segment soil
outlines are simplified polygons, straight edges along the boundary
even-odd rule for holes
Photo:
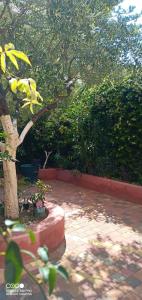
[[[45,212],[45,216],[43,217],[38,217],[34,216],[33,211],[31,210],[27,211],[29,210],[22,210],[24,211],[20,212],[19,222],[22,224],[24,224],[30,227],[32,223],[33,224],[36,224],[45,219],[46,218],[47,218],[49,212],[48,211],[47,209]],[[2,217],[0,214],[0,227],[4,229],[5,227],[4,223],[5,219],[3,215]]]
[[[19,219],[20,223],[24,224],[30,227],[31,224],[35,224],[38,223],[44,219],[48,216],[48,212],[46,209],[45,214],[45,216],[44,217],[40,217],[34,216],[33,212],[33,208],[32,210],[31,206],[29,210],[25,209],[21,211],[20,210],[20,215]],[[35,185],[34,185],[27,181],[24,177],[20,177],[18,180],[18,189],[20,193],[22,193],[23,196],[21,197],[28,198],[36,191]],[[2,178],[0,178],[0,203],[4,202],[3,201],[3,191],[4,179]],[[0,227],[3,228],[5,227],[4,222],[5,219],[4,216],[0,215]],[[21,199],[19,197],[19,204],[21,203]]]

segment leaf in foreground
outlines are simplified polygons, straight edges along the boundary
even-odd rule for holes
[[[20,280],[22,274],[23,268],[23,263],[19,247],[14,241],[10,241],[6,250],[5,261],[5,282],[8,283],[18,283]]]
[[[49,295],[51,295],[56,285],[57,274],[57,270],[56,267],[52,266],[49,268],[48,285],[49,283]]]

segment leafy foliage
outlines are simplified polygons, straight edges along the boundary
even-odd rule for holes
[[[42,103],[43,99],[40,94],[36,89],[36,82],[32,78],[24,79],[15,78],[11,78],[9,81],[10,86],[11,90],[14,94],[21,93],[27,95],[25,96],[27,97],[22,100],[24,103],[22,106],[22,108],[29,106],[32,113],[34,113],[33,110],[33,105],[37,105],[42,106],[41,101]],[[15,49],[14,44],[10,43],[5,45],[3,49],[0,45],[0,70],[4,73],[8,72],[8,76],[10,73],[7,67],[6,62],[6,57],[8,57],[12,63],[16,68],[16,69],[20,69],[19,68],[16,58],[23,60],[23,61],[31,66],[31,64],[27,56],[24,52],[16,50]]]
[[[39,201],[41,201],[41,202],[44,207],[45,194],[49,191],[51,191],[51,187],[50,185],[46,185],[42,180],[37,180],[36,185],[38,192],[31,195],[33,196],[30,197],[30,201],[31,200],[33,204],[35,204]]]
[[[32,1],[27,0],[23,1],[11,0],[5,8],[5,1],[3,0],[0,7],[1,17],[0,24],[1,32],[0,41],[2,44],[12,39],[17,47],[26,51],[28,50],[34,66],[32,71],[36,79],[42,90],[43,95],[48,99],[52,97],[59,99],[65,98],[70,95],[74,87],[80,81],[88,85],[99,83],[108,76],[117,80],[126,74],[127,70],[130,71],[141,65],[141,27],[135,22],[139,15],[134,13],[133,8],[127,12],[117,5],[121,3],[121,0],[94,0],[90,1],[78,0],[53,1],[41,0]]]
[[[17,51],[12,43],[8,43],[10,44],[5,44],[4,48],[3,49],[0,45],[0,62],[1,62],[0,66],[3,73],[7,72],[6,71],[6,57],[10,59],[10,60],[17,70],[19,69],[19,68],[16,58],[18,58],[22,60],[31,66],[31,64],[26,54],[25,54],[21,51]]]
[[[21,255],[19,247],[16,242],[12,241],[10,241],[6,250],[5,257],[5,282],[8,283],[16,283],[20,282],[21,277],[23,269],[23,264]]]
[[[77,94],[71,102],[69,106],[56,110],[48,122],[45,119],[41,120],[31,132],[24,145],[26,151],[31,148],[31,139],[33,150],[35,144],[38,145],[37,152],[34,149],[36,155],[41,157],[44,149],[52,150],[53,154],[49,161],[50,165],[71,169],[77,169],[83,172],[87,172],[98,175],[111,177],[133,182],[142,183],[141,172],[142,165],[141,156],[142,146],[141,142],[142,138],[142,98],[141,75],[139,72],[136,77],[131,76],[116,84],[110,81],[105,81],[101,86],[92,88],[79,90]],[[28,156],[31,154],[27,152]],[[40,141],[38,138],[40,135]]]
[[[32,280],[34,280],[34,283],[38,285],[42,294],[45,300],[47,299],[43,288],[43,284],[48,284],[49,292],[50,296],[56,285],[57,274],[58,274],[67,280],[68,278],[68,274],[65,268],[61,265],[55,265],[49,262],[48,251],[47,247],[43,246],[38,248],[37,251],[38,256],[36,256],[32,253],[24,249],[20,249],[19,245],[14,241],[12,239],[12,232],[14,232],[18,229],[17,231],[22,232],[24,231],[28,233],[33,243],[35,240],[34,233],[26,228],[25,225],[21,224],[17,221],[5,220],[6,229],[4,232],[1,228],[0,233],[4,239],[7,245],[5,253],[0,254],[5,256],[5,283],[12,283],[13,287],[15,283],[20,283],[23,271],[25,270]],[[25,267],[23,262],[22,253],[23,253],[31,257],[37,266],[39,273],[35,276],[29,271]]]

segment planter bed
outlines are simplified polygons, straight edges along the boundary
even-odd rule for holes
[[[86,188],[92,189],[101,193],[103,193],[121,198],[125,200],[140,204],[142,204],[142,187],[137,185],[127,183],[96,176],[85,174],[73,174],[72,171],[60,169],[56,169],[50,168],[48,169],[40,169],[39,172],[39,178],[44,180],[48,180],[52,179],[59,180],[75,184],[83,187]]]
[[[64,212],[62,208],[57,205],[48,202],[45,205],[49,212],[48,216],[37,224],[30,225],[30,229],[32,229],[36,236],[36,241],[35,243],[31,243],[30,239],[26,233],[14,233],[13,236],[13,240],[15,240],[21,248],[25,249],[34,253],[36,253],[38,247],[44,245],[48,247],[49,251],[53,251],[54,250],[63,242],[64,238]],[[0,238],[0,252],[4,251],[5,249],[5,243],[1,237]],[[27,262],[26,263],[32,259],[28,256],[24,254],[24,262]],[[3,265],[3,260],[1,255],[0,264],[0,269]]]

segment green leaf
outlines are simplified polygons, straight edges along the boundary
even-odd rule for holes
[[[42,101],[43,101],[43,97],[41,96],[39,92],[36,91],[36,97],[40,99]]]
[[[31,230],[28,231],[28,233],[31,241],[33,244],[36,240],[36,237],[34,232]]]
[[[14,93],[18,92],[17,91],[18,82],[16,78],[13,78],[9,81],[10,85],[11,91]]]
[[[10,241],[6,250],[5,261],[5,282],[8,283],[17,283],[20,281],[23,269],[23,264],[21,255],[19,246],[14,241]]]
[[[32,90],[36,91],[36,84],[35,80],[31,79],[33,78],[28,78],[29,83]]]
[[[18,223],[14,225],[13,224],[12,231],[15,232],[25,232],[26,230],[26,226],[23,224]]]
[[[7,51],[11,49],[15,49],[14,45],[12,43],[7,43],[9,44],[5,44],[4,48],[6,52]]]
[[[22,108],[27,107],[25,106],[30,105],[30,101],[25,103],[22,105]]]
[[[25,94],[29,93],[30,95],[30,88],[29,84],[28,79],[20,79],[18,82],[18,90],[23,93],[27,93]]]
[[[18,223],[18,221],[15,221],[7,219],[6,221],[5,219],[5,225],[8,227],[14,225]]]
[[[3,72],[4,74],[6,70],[6,59],[5,54],[3,51],[1,54],[1,68]]]
[[[49,285],[49,294],[50,296],[53,291],[56,285],[57,273],[57,271],[55,267],[53,266],[52,265],[49,269],[48,283]]]
[[[11,51],[6,51],[6,55],[8,56],[10,60],[17,70],[19,69],[19,67],[16,59],[14,55],[11,54]]]
[[[37,251],[37,252],[39,256],[43,262],[48,262],[48,249],[45,247],[39,247]]]
[[[68,273],[64,267],[60,265],[57,267],[58,274],[59,273],[65,280],[69,279]]]
[[[43,105],[39,102],[38,101],[38,100],[31,100],[31,101],[32,104],[41,105],[39,106]]]
[[[11,54],[22,60],[31,66],[31,63],[29,59],[26,54],[21,51],[15,50],[11,50],[11,52],[10,50]]]
[[[39,270],[40,273],[44,282],[48,282],[49,276],[49,270],[48,266],[44,266],[46,267],[40,267]]]

